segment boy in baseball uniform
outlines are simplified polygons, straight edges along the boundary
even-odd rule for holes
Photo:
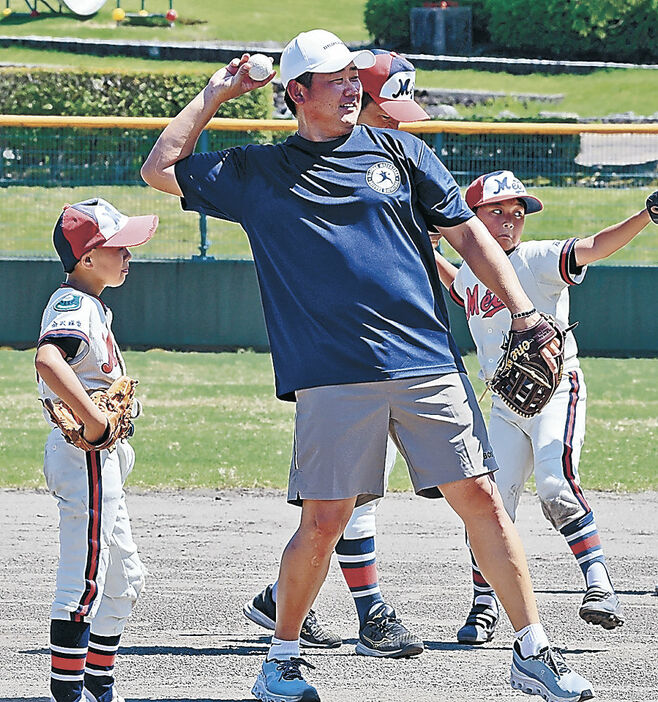
[[[514,520],[524,485],[534,471],[537,492],[545,518],[563,535],[583,574],[586,591],[578,614],[584,621],[612,630],[624,623],[622,607],[611,583],[593,512],[581,488],[578,467],[585,431],[586,387],[577,356],[577,343],[572,332],[566,334],[564,371],[559,387],[546,407],[533,418],[520,417],[493,394],[489,435],[499,469],[495,478],[506,509]],[[554,317],[562,329],[569,327],[569,287],[583,282],[587,265],[607,257],[627,244],[649,224],[652,198],[658,201],[658,192],[647,200],[647,207],[621,222],[583,239],[521,241],[526,216],[542,211],[543,205],[537,197],[530,195],[511,171],[497,171],[480,176],[467,188],[465,200],[508,256],[525,291],[537,309]],[[510,315],[505,305],[475,275],[466,262],[458,269],[435,251],[440,278],[455,302],[464,308],[481,367],[480,378],[490,380],[496,368],[504,335],[509,328]],[[465,624],[457,633],[459,643],[482,644],[493,638],[499,614],[497,598],[471,553],[474,596],[472,607]]]
[[[144,571],[132,538],[123,485],[134,464],[134,452],[128,441],[121,439],[109,449],[87,452],[66,442],[59,428],[52,428],[45,445],[44,470],[47,486],[58,503],[60,552],[50,627],[51,668],[50,687],[53,702],[122,702],[114,686],[114,662],[123,628],[144,585]],[[109,428],[105,417],[89,397],[91,391],[108,388],[118,377],[126,374],[125,364],[111,330],[112,313],[99,297],[105,287],[118,287],[127,279],[131,255],[127,247],[143,244],[154,234],[159,219],[154,215],[127,217],[103,199],[96,198],[65,207],[56,224],[52,240],[68,278],[52,295],[44,310],[35,362],[40,400],[64,401],[81,420],[86,440],[101,445]]]

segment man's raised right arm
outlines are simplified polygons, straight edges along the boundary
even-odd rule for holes
[[[243,54],[242,58],[232,60],[229,65],[219,70],[212,76],[204,89],[171,121],[158,138],[141,169],[141,176],[146,183],[155,189],[178,196],[183,195],[176,179],[174,167],[176,163],[193,153],[197,141],[201,133],[215,114],[221,104],[235,97],[265,85],[275,76],[274,71],[265,81],[256,81],[250,78],[248,74],[250,67],[248,54]]]

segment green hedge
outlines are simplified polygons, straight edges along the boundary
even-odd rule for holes
[[[73,116],[96,116],[173,117],[207,84],[207,77],[178,74],[169,75],[141,73],[123,74],[119,72],[71,72],[67,70],[53,70],[5,68],[0,70],[1,89],[0,94],[0,114],[58,115]],[[271,114],[272,99],[271,86],[245,94],[221,106],[217,116],[232,118],[268,119]]]
[[[519,55],[535,58],[578,59],[594,59],[610,61],[655,62],[658,58],[658,0],[518,0],[461,0],[458,4],[472,6],[474,39],[477,44],[489,44],[488,50],[501,55]],[[367,0],[364,12],[365,24],[375,43],[387,49],[410,50],[410,10],[425,5],[425,0]]]
[[[490,18],[489,28],[492,40],[499,49],[506,47],[512,51],[526,55],[563,59],[596,59],[612,61],[635,61],[645,63],[658,60],[658,0],[539,0],[486,0]]]
[[[76,72],[26,69],[0,69],[0,79],[3,89],[0,93],[0,114],[163,117],[175,116],[206,84],[207,78],[197,76]],[[159,134],[153,130],[119,129],[17,128],[2,128],[2,152],[0,156],[0,184],[56,186],[61,185],[123,185],[142,184],[138,171]],[[244,95],[221,106],[218,115],[222,117],[263,119],[271,116],[272,96],[270,86]],[[231,133],[211,131],[207,136],[209,150],[269,139],[270,135],[259,132]]]
[[[502,163],[527,185],[566,185],[586,176],[590,170],[578,166],[575,161],[580,149],[580,135],[538,135],[530,134],[522,136],[509,134],[446,134],[420,136],[434,148],[444,164],[460,183],[468,183],[479,175],[496,170]]]

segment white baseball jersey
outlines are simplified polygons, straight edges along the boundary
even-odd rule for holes
[[[521,418],[494,395],[489,426],[490,440],[499,469],[496,479],[506,510],[514,520],[523,485],[534,471],[537,491],[545,515],[558,530],[590,511],[580,486],[578,465],[585,434],[586,388],[577,357],[577,346],[573,333],[568,333],[565,342],[565,366],[562,380],[554,396],[542,412],[531,418]],[[553,316],[563,329],[569,325],[569,304],[568,287],[583,281],[586,270],[584,266],[575,274],[570,270],[569,259],[577,238],[566,240],[522,242],[509,256],[523,289],[538,310]],[[476,345],[482,379],[490,380],[500,358],[504,334],[510,330],[511,316],[504,304],[476,278],[467,264],[460,267],[450,291],[451,297],[465,309],[470,331]]]
[[[569,257],[577,238],[565,240],[552,240],[523,242],[508,256],[524,290],[538,311],[552,315],[563,329],[569,325],[569,301],[568,286],[581,283],[587,270],[585,266],[575,275],[569,271]],[[511,315],[500,299],[478,280],[465,262],[459,269],[450,290],[451,298],[465,309],[469,328],[476,346],[478,359],[481,369],[479,376],[485,380],[491,379],[502,353],[501,348],[504,336],[510,329]],[[573,333],[568,333],[565,342],[565,371],[578,366],[576,341]]]
[[[82,292],[68,285],[64,284],[53,293],[43,313],[40,333],[39,344],[46,338],[72,337],[80,340],[80,345],[75,356],[68,361],[86,391],[108,388],[115,379],[125,374],[125,365],[111,329],[112,313],[98,297]],[[41,399],[49,398],[53,400],[59,399],[39,377],[38,386]]]

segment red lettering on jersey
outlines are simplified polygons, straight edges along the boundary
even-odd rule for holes
[[[482,299],[480,307],[483,313],[483,318],[489,318],[495,315],[496,313],[505,308],[504,303],[493,293],[488,288],[486,293]]]
[[[479,315],[478,300],[478,283],[472,289],[466,288],[466,302],[465,309],[467,320],[469,320],[472,315]]]
[[[472,289],[466,288],[466,300],[465,309],[467,320],[474,315],[479,316],[481,312],[484,318],[489,318],[495,315],[499,311],[506,308],[504,303],[492,292],[488,288],[480,301],[478,301],[479,295],[479,285],[476,283]]]
[[[112,369],[118,365],[118,361],[115,350],[114,340],[112,334],[108,333],[105,338],[107,351],[108,351],[108,361],[102,364],[101,369],[104,373],[109,374],[111,373]]]

